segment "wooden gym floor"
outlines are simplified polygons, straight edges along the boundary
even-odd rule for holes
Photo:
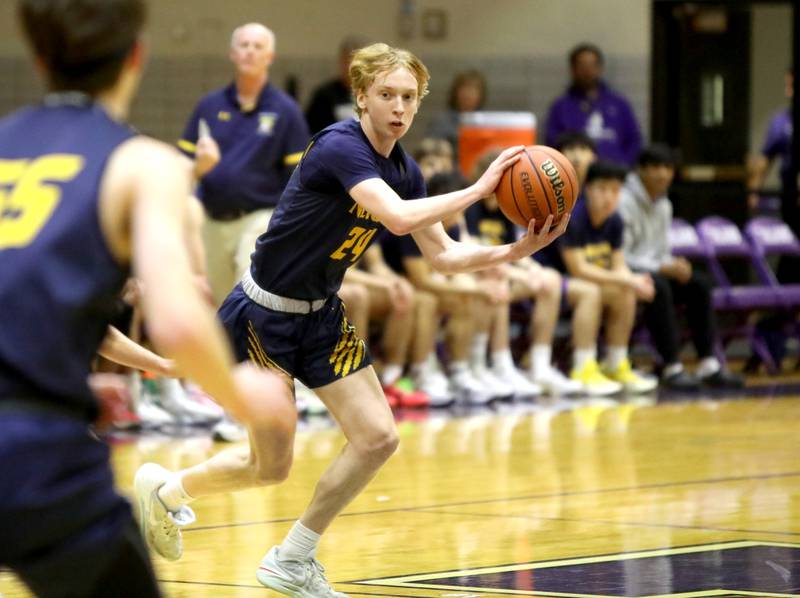
[[[774,384],[763,379],[751,381],[746,392],[736,396],[563,401],[546,404],[506,404],[483,410],[398,414],[402,445],[387,467],[325,535],[319,556],[336,588],[352,596],[467,597],[535,596],[600,597],[800,596],[800,385],[796,376]],[[178,563],[155,562],[166,596],[180,598],[273,596],[255,581],[254,571],[264,552],[283,537],[310,497],[314,483],[344,442],[338,431],[324,418],[304,421],[298,434],[295,465],[289,480],[281,486],[200,500],[193,504],[199,519],[184,535],[185,555]],[[173,469],[196,463],[223,447],[200,435],[175,438],[142,436],[114,441],[113,460],[121,490],[129,494],[134,470],[144,461],[156,461]],[[0,593],[5,598],[29,596],[10,573],[0,573]]]

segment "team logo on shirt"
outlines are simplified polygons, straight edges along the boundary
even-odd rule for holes
[[[219,121],[221,121],[225,122],[230,121],[231,117],[231,116],[230,112],[221,110],[220,112],[219,110],[217,117]]]
[[[258,114],[259,120],[258,129],[258,133],[264,135],[271,135],[274,128],[275,123],[277,119],[277,113],[271,112],[263,112]]]
[[[611,269],[611,255],[613,251],[611,245],[606,241],[596,243],[586,244],[583,249],[586,260],[591,264],[606,269]]]
[[[479,221],[478,227],[481,240],[484,244],[493,246],[502,245],[504,242],[505,227],[503,223],[495,219],[490,219],[486,218]]]

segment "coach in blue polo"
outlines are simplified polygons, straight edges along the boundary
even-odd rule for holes
[[[221,303],[250,264],[250,256],[258,236],[266,230],[272,212],[294,167],[298,162],[309,139],[309,132],[301,109],[290,96],[272,85],[269,80],[269,69],[274,59],[275,39],[274,33],[262,24],[250,23],[239,27],[233,32],[229,56],[235,67],[235,80],[227,86],[203,97],[195,108],[178,143],[181,150],[194,159],[195,171],[198,181],[197,193],[205,208],[208,217],[202,231],[207,255],[209,281],[217,304]]]

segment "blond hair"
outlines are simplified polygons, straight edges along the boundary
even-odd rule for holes
[[[428,83],[430,75],[428,70],[418,57],[407,50],[391,47],[384,43],[376,43],[357,50],[353,55],[349,71],[352,89],[355,99],[361,93],[366,93],[379,74],[403,67],[409,70],[417,81],[418,103],[428,92]],[[355,106],[356,113],[360,116],[362,111],[356,101]]]

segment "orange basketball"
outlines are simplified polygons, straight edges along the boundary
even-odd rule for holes
[[[510,221],[527,228],[530,219],[535,219],[537,232],[549,214],[553,214],[554,226],[566,212],[571,212],[579,191],[579,187],[575,169],[565,156],[551,147],[541,145],[527,146],[521,154],[519,160],[505,171],[495,191],[496,198],[503,213]]]

